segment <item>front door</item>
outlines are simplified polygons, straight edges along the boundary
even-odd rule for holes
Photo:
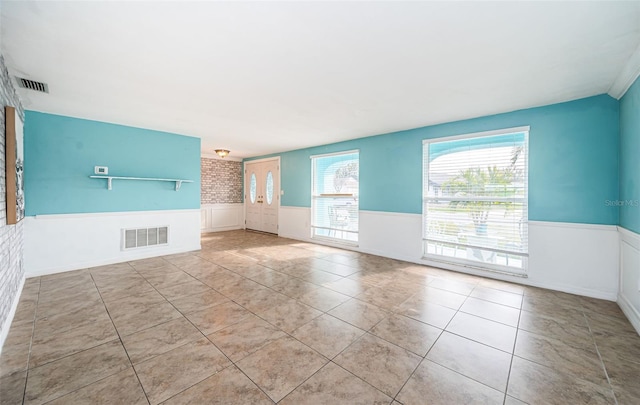
[[[278,214],[280,190],[279,183],[279,160],[268,160],[254,163],[248,162],[245,166],[245,210],[246,228],[259,231],[278,234]]]

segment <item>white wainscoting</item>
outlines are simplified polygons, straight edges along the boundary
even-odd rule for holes
[[[618,293],[619,276],[617,271],[619,264],[619,242],[617,226],[613,225],[580,224],[532,221],[529,224],[529,279],[532,285],[598,298],[615,301]]]
[[[619,226],[620,242],[620,291],[617,302],[638,333],[640,334],[640,235]]]
[[[151,257],[196,250],[200,250],[200,209],[172,210],[52,215],[42,215],[25,217],[24,242],[24,259],[26,276],[31,277]],[[152,246],[122,251],[121,246],[121,229],[141,228],[169,226],[168,245]]]
[[[213,232],[230,230],[243,229],[244,227],[244,204],[239,203],[237,204],[205,204],[201,206],[201,232]]]
[[[619,245],[617,227],[612,225],[596,225],[529,221],[529,244],[530,254],[527,278],[483,271],[465,267],[432,262],[422,259],[422,218],[420,214],[410,214],[369,211],[360,211],[359,223],[360,229],[358,247],[346,246],[343,248],[417,263],[430,265],[482,276],[598,298],[616,301],[618,294],[618,279]],[[307,241],[311,241],[309,228],[310,208],[292,207],[280,207],[280,236]]]
[[[0,327],[0,355],[1,355],[4,344],[9,332],[11,324],[16,313],[19,302],[24,285],[25,281],[25,277],[23,277],[19,284],[17,292],[12,303],[11,308],[4,322]]]
[[[279,206],[279,236],[286,237],[298,240],[310,240],[310,227],[311,209],[306,207]]]

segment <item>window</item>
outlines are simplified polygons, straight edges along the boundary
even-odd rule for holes
[[[274,187],[273,180],[273,176],[271,171],[268,171],[266,178],[266,196],[267,204],[270,205],[272,204],[273,196],[273,185]]]
[[[312,156],[312,219],[311,224],[313,238],[323,238],[353,243],[358,242],[358,216],[359,176],[359,151],[350,151],[336,154]]]
[[[526,271],[528,251],[528,213],[527,209],[528,195],[527,167],[528,153],[528,127],[487,133],[474,134],[424,141],[423,154],[423,246],[425,258],[491,270],[522,274]]]
[[[257,189],[257,182],[255,173],[251,173],[250,184],[250,200],[252,204],[255,203],[256,199]]]

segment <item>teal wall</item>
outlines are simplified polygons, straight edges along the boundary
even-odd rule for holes
[[[281,157],[281,185],[285,193],[282,199],[282,206],[310,207],[311,163],[309,157],[313,155],[356,149],[360,150],[360,210],[366,210],[420,214],[422,210],[422,141],[426,139],[530,125],[529,146],[529,220],[600,224],[618,224],[619,207],[605,202],[618,199],[619,102],[607,95],[601,95],[575,101],[415,129],[271,155]]]
[[[167,133],[30,111],[26,111],[24,131],[26,215],[135,211],[148,210],[195,209],[200,208],[200,139]],[[163,182],[114,180],[113,190],[108,191],[105,179],[90,179],[96,165],[109,167],[109,175],[124,176],[191,179],[194,183],[183,183],[180,191],[175,191],[175,183]]]
[[[640,234],[640,79],[637,79],[620,101],[620,174],[619,178],[620,196],[620,226]]]

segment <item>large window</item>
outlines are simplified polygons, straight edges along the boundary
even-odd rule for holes
[[[358,207],[359,185],[359,151],[349,151],[341,153],[326,155],[312,156],[312,219],[311,224],[313,238],[324,238],[352,243],[356,243],[358,239]]]
[[[528,252],[528,214],[527,210],[528,192],[527,176],[528,142],[528,127],[487,133],[474,134],[424,141],[423,154],[423,243],[424,255],[428,259],[499,271],[525,274]]]

